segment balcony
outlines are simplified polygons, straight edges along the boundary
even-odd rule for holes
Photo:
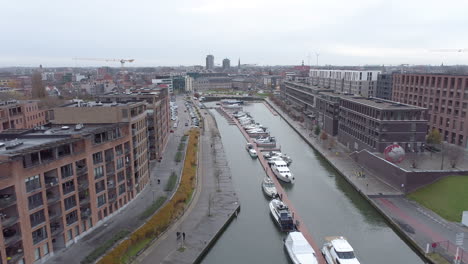
[[[47,193],[47,200],[48,204],[51,204],[56,202],[60,200],[60,196],[57,194],[53,195],[55,194],[51,194]]]
[[[17,222],[19,218],[18,216],[14,215],[9,216],[4,214],[1,214],[1,223],[3,228],[11,227],[13,224],[17,223]]]
[[[54,178],[47,177],[46,176],[45,181],[46,188],[50,188],[58,185],[58,178],[52,177]]]
[[[0,209],[3,209],[11,206],[15,204],[16,202],[16,197],[12,194],[4,194],[0,196]]]
[[[14,264],[18,263],[19,260],[24,257],[24,254],[21,242],[20,242],[15,245],[10,247],[6,247],[7,264]]]
[[[52,211],[50,209],[49,212],[49,221],[52,221],[62,216],[62,214],[60,210],[61,209],[57,209]]]
[[[78,185],[78,189],[81,191],[87,189],[89,186],[89,182],[87,181],[82,181],[84,182],[79,182]]]
[[[84,219],[82,220],[90,218],[92,215],[90,208],[86,208],[85,210],[81,210],[81,219]]]
[[[59,234],[64,231],[62,224],[61,226],[60,222],[55,222],[50,224],[51,236],[54,236]]]
[[[89,196],[87,197],[80,197],[80,200],[79,201],[80,205],[85,205],[90,203],[90,199]]]
[[[88,170],[87,166],[78,167],[77,165],[76,172],[77,176],[79,176],[87,174]]]
[[[8,229],[4,229],[3,232],[5,242],[5,246],[8,246],[13,245],[21,240],[21,233],[16,230],[17,229],[11,228],[6,228]]]

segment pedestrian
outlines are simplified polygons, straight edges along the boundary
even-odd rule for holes
[[[185,241],[185,232],[182,233],[183,241]]]
[[[158,184],[160,184],[160,179],[157,180]]]
[[[282,193],[280,193],[280,199],[281,201],[283,196]]]
[[[177,240],[181,239],[180,238],[180,232],[176,232]]]

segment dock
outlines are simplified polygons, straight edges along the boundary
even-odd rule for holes
[[[293,216],[294,220],[297,224],[297,230],[301,232],[314,250],[319,264],[327,264],[321,253],[320,247],[317,244],[308,230],[306,226],[302,224],[304,222],[288,197],[278,180],[269,166],[267,161],[263,155],[262,150],[265,151],[264,149],[259,149],[253,140],[243,128],[236,118],[227,112],[222,108],[218,111],[224,112],[223,116],[227,115],[237,126],[246,139],[248,143],[252,144],[258,155],[258,159],[266,173],[274,183],[278,193],[282,197],[282,201],[289,207]]]

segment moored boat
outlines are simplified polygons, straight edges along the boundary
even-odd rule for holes
[[[294,183],[295,179],[295,178],[289,169],[286,162],[282,161],[284,160],[274,160],[273,164],[271,164],[271,168],[273,172],[276,176],[279,179],[285,182],[292,183]]]
[[[257,159],[258,155],[255,149],[249,149],[248,151],[250,156],[255,159],[256,157]]]
[[[278,194],[275,186],[273,182],[269,177],[265,177],[262,183],[262,189],[266,196],[273,198],[277,196],[277,194]]]
[[[295,264],[317,264],[318,262],[315,252],[311,246],[305,238],[301,232],[295,231],[297,232],[290,232],[284,242],[285,247],[291,260]]]
[[[293,231],[295,228],[293,218],[289,209],[281,200],[277,199],[273,199],[269,204],[271,214],[274,219],[282,231],[287,232]]]
[[[360,264],[354,253],[354,250],[345,238],[341,236],[337,236],[333,237],[325,237],[326,242],[322,248],[322,254],[327,262],[329,264]]]

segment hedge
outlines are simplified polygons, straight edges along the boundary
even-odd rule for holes
[[[160,196],[143,212],[139,215],[139,217],[142,221],[150,216],[158,209],[163,205],[167,198],[166,196]]]
[[[110,239],[105,242],[100,246],[94,250],[87,256],[86,256],[84,260],[81,261],[81,264],[89,264],[93,263],[116,243],[120,240],[126,237],[130,232],[129,230],[125,229],[120,231],[116,234]]]
[[[171,191],[175,188],[177,181],[177,174],[174,172],[173,171],[168,181],[167,182],[164,190],[167,191]]]
[[[185,162],[180,184],[172,199],[147,221],[143,226],[139,228],[125,240],[113,249],[98,262],[98,264],[103,264],[126,263],[132,260],[138,252],[134,247],[145,248],[164,231],[168,228],[172,221],[182,215],[187,205],[186,202],[190,200],[195,186],[196,171],[196,167],[191,165],[197,163],[197,148],[199,133],[199,129],[191,129],[189,132],[189,140]]]

